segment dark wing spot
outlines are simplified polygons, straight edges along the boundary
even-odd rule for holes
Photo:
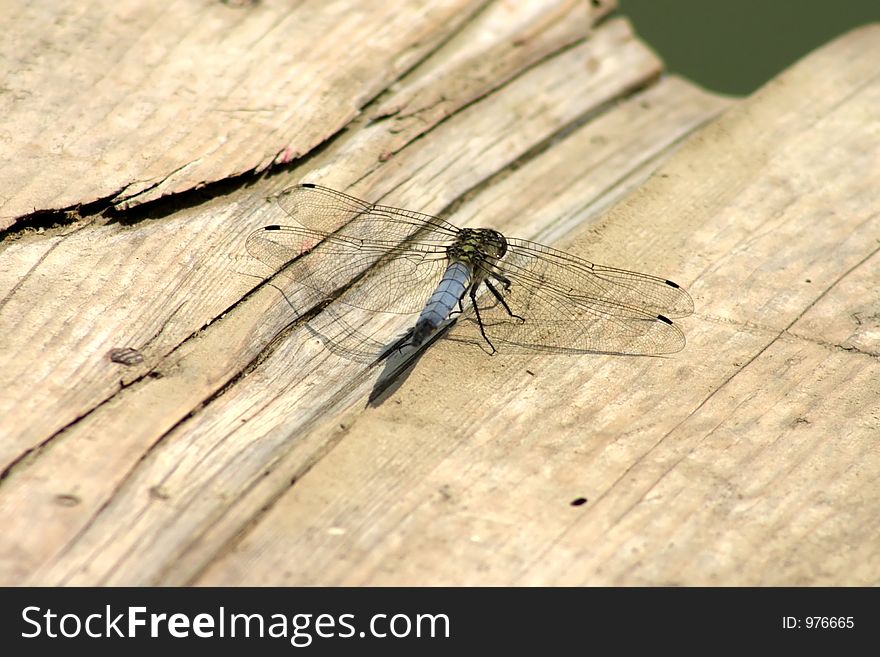
[[[281,226],[279,225],[269,225],[262,228],[265,230],[270,231],[281,230]]]
[[[671,320],[666,317],[662,315],[657,315],[657,319],[670,325],[674,324]]]
[[[674,282],[672,281],[666,280],[665,283],[670,286],[674,288],[680,288],[680,286]]]
[[[301,187],[310,188],[314,188],[317,186],[313,183],[303,183],[302,182]]]

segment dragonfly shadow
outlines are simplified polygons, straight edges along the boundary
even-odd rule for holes
[[[413,328],[408,331],[396,341],[388,346],[380,356],[380,361],[384,363],[384,367],[374,384],[373,388],[368,399],[367,406],[377,407],[386,401],[406,380],[412,372],[419,360],[433,343],[447,334],[457,320],[455,316],[444,321],[432,335],[422,344],[417,347],[412,346],[410,341]]]

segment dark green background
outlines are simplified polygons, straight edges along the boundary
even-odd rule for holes
[[[683,0],[619,0],[619,12],[632,21],[639,36],[653,48],[665,62],[668,71],[679,74],[710,90],[730,94],[748,94],[802,57],[835,37],[861,25],[880,20],[880,0]]]

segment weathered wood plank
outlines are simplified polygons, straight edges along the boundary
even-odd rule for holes
[[[576,253],[655,271],[679,272],[695,296],[698,316],[686,323],[689,345],[683,353],[669,359],[579,358],[479,359],[449,341],[436,343],[393,399],[376,410],[350,413],[343,426],[323,427],[336,446],[302,474],[225,556],[212,562],[197,583],[442,584],[875,584],[880,583],[880,455],[880,377],[877,299],[880,155],[880,83],[873,63],[880,60],[880,25],[851,33],[806,58],[697,136],[651,180],[570,247]],[[289,474],[295,462],[283,461],[278,467]],[[568,503],[579,496],[590,500],[580,507]]]
[[[71,555],[65,555],[46,576],[72,582],[97,578],[109,582],[130,577],[129,560],[139,563],[138,573],[148,581],[181,581],[187,579],[272,498],[287,487],[290,477],[305,470],[333,444],[338,436],[308,429],[315,422],[336,423],[330,410],[363,398],[371,383],[362,366],[333,356],[303,331],[280,346],[265,363],[212,404],[193,422],[176,429],[135,471],[108,507],[78,540]],[[570,181],[583,180],[584,174],[621,147],[631,147],[636,161],[621,158],[615,167],[608,167],[591,188],[598,199],[641,158],[655,158],[661,144],[688,122],[696,126],[718,111],[720,103],[674,81],[656,92],[628,103],[625,110],[578,131],[576,141],[560,143],[562,161],[549,150],[536,166],[532,186],[549,174],[566,172]],[[539,225],[585,201],[583,196],[567,195],[552,209],[533,204],[535,227]],[[136,525],[127,522],[126,537],[110,547],[102,544],[109,527],[117,525],[118,513],[129,516],[134,505],[141,508]],[[606,146],[574,166],[571,157],[581,155],[603,135],[607,135]],[[161,496],[176,500],[172,506],[157,503],[148,492],[161,485]],[[286,454],[285,467],[266,477],[266,468]],[[649,126],[658,142],[643,151],[633,143],[645,144]],[[656,100],[658,111],[644,110],[642,103]],[[196,539],[192,530],[196,524],[206,534]],[[640,137],[631,136],[632,125],[641,125]],[[100,543],[101,557],[96,560],[94,540]],[[504,214],[494,223],[504,229]],[[234,513],[228,507],[242,497]],[[546,204],[557,198],[547,194]],[[508,217],[522,221],[515,213]]]
[[[20,215],[108,198],[117,203],[149,200],[304,155],[350,122],[367,102],[453,34],[487,3],[476,0],[335,2],[318,1],[249,3],[238,7],[219,2],[200,3],[99,0],[63,7],[50,0],[26,3],[2,13],[2,57],[12,74],[6,81],[7,93],[0,95],[0,111],[4,117],[4,139],[0,139],[0,229],[8,226]]]
[[[216,411],[216,419],[196,412],[199,421],[185,430],[203,437],[202,448],[167,432],[243,370],[291,319],[291,311],[269,287],[235,305],[256,280],[236,273],[247,271],[248,263],[229,254],[241,254],[244,237],[254,226],[278,220],[278,209],[262,200],[271,188],[285,183],[274,177],[266,186],[135,227],[88,226],[46,255],[8,300],[0,318],[12,323],[19,342],[11,359],[4,401],[14,400],[15,415],[4,415],[4,432],[15,432],[18,442],[3,440],[8,473],[0,490],[0,508],[11,524],[3,548],[4,581],[18,581],[40,567],[33,581],[71,581],[72,573],[105,581],[132,576],[114,560],[128,549],[126,541],[117,542],[115,554],[91,564],[91,574],[78,571],[83,556],[115,534],[97,518],[114,516],[114,501],[130,491],[160,512],[142,524],[165,523],[168,469],[156,479],[153,463],[184,471],[174,451],[184,446],[191,459],[206,453],[220,458],[187,485],[193,492],[230,473],[244,492],[286,449],[291,425],[278,427],[275,408],[250,422],[242,435],[240,416],[229,426],[230,408]],[[517,65],[498,65],[501,71],[525,69],[503,88],[485,95],[499,84],[459,85],[464,94],[442,113],[427,113],[436,128],[406,127],[407,116],[375,122],[340,139],[288,180],[324,169],[331,183],[345,188],[355,172],[368,172],[377,160],[382,164],[359,183],[356,192],[375,198],[393,188],[396,202],[435,211],[537,147],[544,147],[558,131],[598,112],[658,76],[659,64],[633,37],[624,21],[606,23],[588,42],[547,58],[548,42],[533,51],[542,62],[516,55]],[[279,350],[269,375],[258,370],[223,395],[246,409],[273,394],[261,386],[258,376],[290,388],[292,371],[301,373],[292,425],[305,428],[324,413],[328,399],[346,399],[337,377],[364,370],[345,362],[327,366],[327,353],[303,339],[303,330],[290,338],[304,348],[300,356],[285,362]],[[174,555],[191,547],[198,534],[209,529],[231,500],[227,493],[178,517],[189,519],[165,533],[157,548],[170,558],[141,565],[139,581],[152,581],[174,566]],[[668,135],[705,120],[722,106],[708,99],[647,140],[661,152]],[[143,348],[145,363],[121,372],[103,357],[109,347],[130,344]],[[425,62],[427,71],[481,69],[478,56],[462,64],[442,48],[437,54],[453,62]],[[316,459],[327,446],[324,436],[315,441],[303,440],[304,461]],[[36,260],[24,241],[5,250],[31,268]],[[608,179],[625,178],[645,161],[636,157]],[[191,340],[186,338],[233,305],[235,310]],[[402,98],[411,84],[427,89],[417,70],[402,82]],[[560,49],[570,44],[571,32],[548,30]],[[252,444],[262,451],[242,465],[241,450]],[[354,396],[369,387],[369,380],[356,374]],[[186,573],[173,573],[178,580],[205,566],[195,558]],[[567,85],[586,71],[592,75],[573,91]],[[398,139],[408,129],[415,146],[402,148]],[[436,76],[438,84],[449,85],[454,76]],[[534,26],[523,20],[521,29],[534,35]],[[206,555],[217,551],[219,539],[207,546]],[[116,395],[119,377],[128,386]],[[287,408],[292,399],[286,397],[277,408]],[[141,475],[152,481],[141,489]]]
[[[122,378],[128,383],[157,366],[159,359],[240,299],[243,292],[255,284],[255,277],[229,275],[237,271],[248,272],[249,264],[241,262],[243,238],[252,227],[278,220],[278,209],[267,205],[262,198],[283,181],[280,176],[266,186],[190,214],[183,213],[160,224],[148,224],[127,231],[114,224],[78,232],[44,257],[44,239],[10,245],[4,252],[4,270],[20,289],[7,299],[0,324],[17,342],[10,342],[3,368],[5,391],[0,416],[12,422],[16,419],[7,412],[12,408],[35,417],[36,421],[0,426],[11,440],[4,441],[2,462],[6,468],[14,455],[35,447],[60,428],[94,408],[118,390],[119,370],[98,358],[114,347],[131,343],[141,349],[147,358],[143,366],[126,371]],[[357,137],[327,152],[324,161],[341,163],[333,171],[344,171],[350,161],[360,173],[375,165],[377,156],[406,132],[409,139],[416,139],[426,128],[405,131],[396,119],[376,124],[365,132],[369,138]],[[580,49],[581,57],[610,50],[625,29],[615,28],[597,37],[595,48]],[[641,53],[643,67],[629,78],[631,85],[655,73],[659,64],[642,49],[634,46],[633,53]],[[444,86],[449,112],[474,100],[471,95],[455,96],[452,89]],[[578,103],[598,102],[585,94],[571,102],[562,102],[560,112],[572,114],[585,110]],[[589,91],[612,96],[616,91],[598,85]],[[525,68],[535,62],[517,53],[515,61]],[[554,43],[559,50],[570,43],[570,32]],[[486,159],[487,172],[494,173],[499,162]],[[92,330],[97,317],[101,318],[105,332]],[[424,86],[423,79],[414,75],[410,83]],[[549,45],[545,43],[533,56],[541,57]],[[533,25],[523,21],[519,29],[532,31]],[[39,399],[30,393],[35,389],[46,391]],[[454,69],[466,77],[467,64]],[[495,19],[493,11],[484,13],[485,20]],[[28,271],[38,261],[38,271]],[[578,66],[576,56],[568,64]],[[484,94],[492,85],[483,84]],[[258,268],[250,273],[266,274]],[[302,175],[294,173],[287,181]]]
[[[572,251],[598,261],[669,276],[687,285],[697,300],[697,318],[683,322],[691,343],[675,358],[488,356],[453,339],[436,342],[393,396],[375,410],[362,407],[378,371],[327,352],[292,315],[315,301],[274,277],[295,305],[291,309],[272,286],[253,287],[264,270],[242,257],[243,239],[254,226],[283,219],[266,194],[307,176],[368,198],[435,212],[455,207],[455,223],[493,225],[508,234],[554,241],[595,218],[638,184],[691,133],[727,104],[672,78],[656,82],[660,64],[638,44],[623,21],[607,22],[583,45],[565,17],[576,5],[506,16],[507,6],[496,2],[465,22],[456,38],[441,46],[304,166],[208,204],[126,226],[87,219],[73,227],[4,245],[0,280],[8,291],[0,308],[0,334],[5,338],[0,391],[4,476],[0,481],[0,580],[9,583],[254,583],[875,584],[880,581],[877,437],[880,433],[878,266],[879,85],[870,64],[880,56],[880,27],[858,31],[815,53],[689,142],[649,183],[569,244]],[[145,363],[126,369],[107,361],[106,350],[130,343],[144,351]],[[352,313],[355,322],[376,322],[370,315]]]
[[[37,421],[5,428],[14,439],[3,443],[5,468],[14,454],[33,448],[58,429],[86,413],[118,389],[119,370],[94,358],[119,345],[132,344],[143,350],[147,358],[143,366],[124,373],[126,383],[144,374],[171,350],[234,304],[256,279],[229,274],[248,267],[228,256],[241,252],[242,237],[254,226],[276,220],[261,198],[284,180],[296,180],[296,174],[245,194],[234,197],[233,203],[209,206],[196,219],[184,213],[160,225],[146,226],[131,233],[112,225],[78,233],[44,257],[45,239],[10,245],[4,252],[3,280],[22,289],[9,297],[0,323],[18,342],[9,343],[3,381],[9,383],[0,407],[0,417],[14,418],[5,413],[13,406],[23,413],[41,408]],[[379,155],[401,148],[401,140],[413,140],[446,116],[435,113],[413,128],[408,117],[394,117],[374,124],[349,141],[347,149],[334,148],[308,166],[312,176],[320,161],[327,162],[341,185],[346,170],[362,173],[383,165]],[[512,14],[503,7],[485,11],[480,18],[489,24],[484,32],[497,35],[503,44],[520,34],[530,34],[532,47],[508,52],[513,61],[496,67],[507,75],[518,66],[525,70],[552,50],[566,47],[577,34],[570,29],[534,33],[534,19],[544,15],[532,6],[530,12]],[[440,49],[441,64],[432,64],[426,75],[433,80],[438,69],[444,69],[438,93],[444,100],[445,113],[451,113],[490,91],[501,82],[450,86],[450,78],[479,79],[485,63],[475,52],[463,62],[449,62],[450,52]],[[633,47],[634,57],[642,56],[643,68],[627,79],[635,85],[657,71],[657,61]],[[617,45],[612,40],[624,33],[619,30],[598,36],[597,47],[579,51],[602,56]],[[587,29],[586,14],[573,3],[560,3],[571,10],[557,17],[580,25],[581,35]],[[425,89],[425,78],[415,73],[399,91],[405,99],[411,85]],[[514,24],[509,31],[492,30],[501,10]],[[91,330],[97,315],[108,329],[104,334]],[[494,53],[498,43],[484,39],[483,47]],[[29,394],[34,388],[48,391],[41,399]],[[562,111],[573,111],[577,101],[562,105]],[[75,342],[72,333],[85,335],[86,343]],[[39,263],[38,273],[28,273],[34,263]],[[237,225],[242,215],[251,223]],[[82,316],[84,303],[92,316]],[[56,391],[46,387],[60,381]],[[253,213],[267,215],[263,221]]]

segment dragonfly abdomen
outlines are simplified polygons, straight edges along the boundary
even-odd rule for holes
[[[453,262],[447,268],[440,282],[422,311],[413,330],[412,345],[418,346],[445,320],[464,295],[471,282],[471,268],[463,262]]]

